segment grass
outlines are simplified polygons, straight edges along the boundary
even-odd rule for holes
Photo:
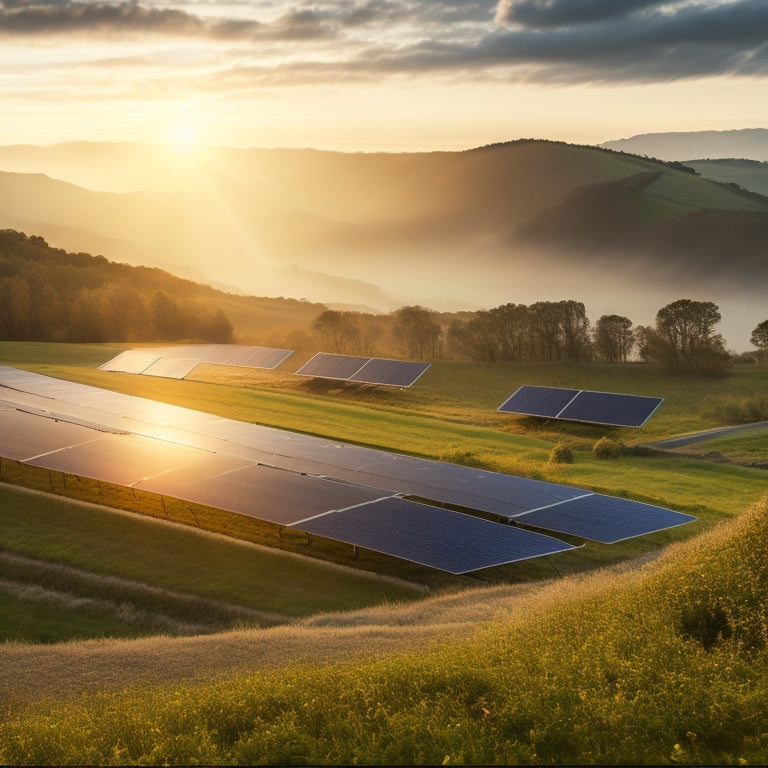
[[[161,631],[181,634],[225,628],[234,625],[270,625],[321,612],[347,610],[389,601],[401,601],[423,596],[422,590],[368,574],[206,533],[192,528],[107,509],[81,505],[66,500],[0,485],[3,525],[0,531],[0,552],[18,559],[0,571],[0,575],[18,587],[21,583],[46,584],[50,594],[31,599],[38,614],[42,598],[57,605],[58,629],[55,633],[49,620],[43,634],[49,642],[83,636],[80,607],[74,604],[75,598],[108,600],[110,605],[90,605],[92,615],[98,608],[109,620],[92,636],[131,636]],[[18,614],[6,615],[7,621],[1,624],[3,638],[34,641],[40,637],[29,621],[19,621]],[[39,569],[26,576],[20,575],[19,557],[58,566],[58,571],[45,583]],[[127,603],[149,615],[128,621],[115,619]],[[212,602],[243,609],[222,614],[211,607]],[[157,620],[168,613],[178,619],[179,628]],[[176,593],[158,602],[157,589]],[[113,577],[130,582],[116,590]]]
[[[768,754],[768,706],[766,582],[768,575],[768,502],[767,498],[739,518],[676,548],[645,570],[594,576],[587,582],[568,578],[538,593],[534,611],[499,615],[465,641],[437,645],[428,651],[371,661],[326,666],[295,666],[278,673],[236,674],[227,680],[204,685],[172,685],[90,696],[68,703],[44,702],[9,712],[0,727],[0,760],[9,764],[138,763],[229,764],[542,764],[550,763],[669,764],[763,764]]]

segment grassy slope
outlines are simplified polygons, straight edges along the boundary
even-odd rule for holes
[[[595,575],[586,580],[569,579],[496,604],[502,611],[472,637],[374,661],[361,660],[327,666],[297,665],[280,672],[241,673],[218,683],[153,687],[13,710],[0,727],[0,758],[9,763],[299,763],[362,764],[533,763],[762,763],[768,755],[765,592],[768,556],[767,500],[738,520],[676,548],[645,570]]]

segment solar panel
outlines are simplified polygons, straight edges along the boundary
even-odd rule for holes
[[[0,456],[19,461],[27,461],[36,456],[65,448],[92,440],[99,436],[99,433],[85,427],[64,422],[44,418],[14,409],[3,409],[0,415],[0,422],[3,426],[0,430]]]
[[[295,372],[299,375],[323,378],[348,379],[356,373],[371,358],[325,353],[318,353]]]
[[[418,362],[373,358],[363,365],[356,373],[349,377],[349,381],[404,387],[410,387],[432,364]]]
[[[526,415],[553,418],[578,394],[579,390],[523,385],[499,407],[498,411]]]
[[[334,509],[347,507],[382,498],[382,491],[357,485],[330,481],[272,467],[253,464],[238,467],[233,462],[233,468],[221,470],[221,460],[214,465],[206,456],[191,464],[167,473],[159,474],[136,484],[137,489],[164,494],[284,525]]]
[[[641,427],[661,403],[663,398],[647,397],[615,393],[608,393],[560,388],[523,385],[497,409],[502,412],[556,419],[577,421],[614,426]]]
[[[452,573],[459,574],[572,549],[571,545],[550,537],[459,513],[398,498],[389,498],[294,523],[292,527],[322,536]]]
[[[557,418],[617,426],[636,427],[642,427],[649,418],[662,402],[663,398],[645,397],[622,394],[581,391],[574,400],[563,409]]]
[[[200,454],[198,449],[173,444],[138,435],[107,435],[92,430],[93,439],[27,460],[30,464],[129,487],[154,474],[169,471],[190,462]]]
[[[231,420],[183,408],[0,366],[0,455],[26,460],[44,453],[51,455],[36,463],[52,468],[124,483],[140,482],[169,495],[176,495],[185,484],[191,487],[189,500],[215,505],[218,497],[238,511],[259,516],[258,498],[274,485],[276,497],[286,499],[287,513],[270,501],[265,507],[279,521],[303,519],[305,507],[327,512],[324,498],[338,498],[332,508],[342,508],[391,494],[404,495],[491,513],[538,527],[607,543],[692,521],[691,516],[624,499],[616,499],[576,488],[397,454]],[[89,428],[100,425],[107,431],[133,433],[113,451],[104,434]],[[218,488],[213,481],[220,455],[226,455],[226,472],[233,476]],[[285,485],[287,475],[307,476],[289,491]],[[281,473],[280,477],[253,469],[258,463]],[[131,457],[131,449],[144,453],[145,444],[150,461]],[[169,446],[169,453],[151,451],[151,446]],[[191,453],[174,453],[174,446]],[[317,501],[305,499],[318,493]]]
[[[231,358],[226,365],[271,369],[275,368],[292,354],[292,350],[265,348],[259,347],[247,347]]]
[[[191,360],[182,358],[162,357],[141,372],[144,375],[177,379],[182,379],[194,370],[199,364],[199,360]]]
[[[576,535],[580,537],[608,544],[670,528],[695,521],[695,517],[656,506],[626,499],[598,494],[591,494],[587,496],[523,514],[515,518],[520,522],[556,532]]]
[[[107,371],[140,374],[161,357],[161,352],[154,350],[150,351],[136,350],[128,350],[119,354],[115,357],[100,366],[99,369]]]

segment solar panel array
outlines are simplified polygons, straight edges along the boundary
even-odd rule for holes
[[[409,387],[430,367],[430,363],[353,356],[320,352],[296,371],[297,375],[319,378],[328,378],[354,382],[404,387]]]
[[[607,393],[563,388],[523,385],[497,409],[502,412],[532,416],[592,423],[610,426],[642,427],[664,399],[615,393]]]
[[[273,369],[292,354],[292,350],[277,349],[236,345],[208,344],[197,344],[160,348],[127,350],[98,367],[102,370],[179,379],[183,379],[201,363],[220,365]]]
[[[233,420],[0,366],[0,456],[229,510],[452,572],[459,573],[571,549],[571,545],[544,534],[401,498],[405,496],[492,513],[507,521],[609,543],[689,522],[696,518],[658,507],[560,485],[379,451]]]

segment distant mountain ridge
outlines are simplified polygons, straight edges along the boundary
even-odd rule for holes
[[[707,180],[683,163],[661,161],[607,149],[528,139],[463,151],[390,154],[343,153],[314,150],[210,148],[187,157],[153,146],[88,144],[0,148],[0,225],[40,234],[67,249],[101,253],[114,260],[158,266],[180,275],[234,286],[251,295],[290,296],[328,304],[365,305],[384,312],[411,303],[445,310],[576,297],[586,302],[592,316],[619,312],[649,324],[657,308],[681,296],[733,302],[751,329],[764,318],[756,314],[768,284],[765,239],[768,199],[733,185]],[[49,164],[60,178],[40,175]],[[88,179],[91,191],[72,183]]]
[[[642,134],[627,138],[603,142],[600,147],[670,161],[676,160],[681,161],[696,159],[748,159],[768,162],[768,129],[762,128],[745,129],[720,131],[709,130],[705,131],[657,133]]]

